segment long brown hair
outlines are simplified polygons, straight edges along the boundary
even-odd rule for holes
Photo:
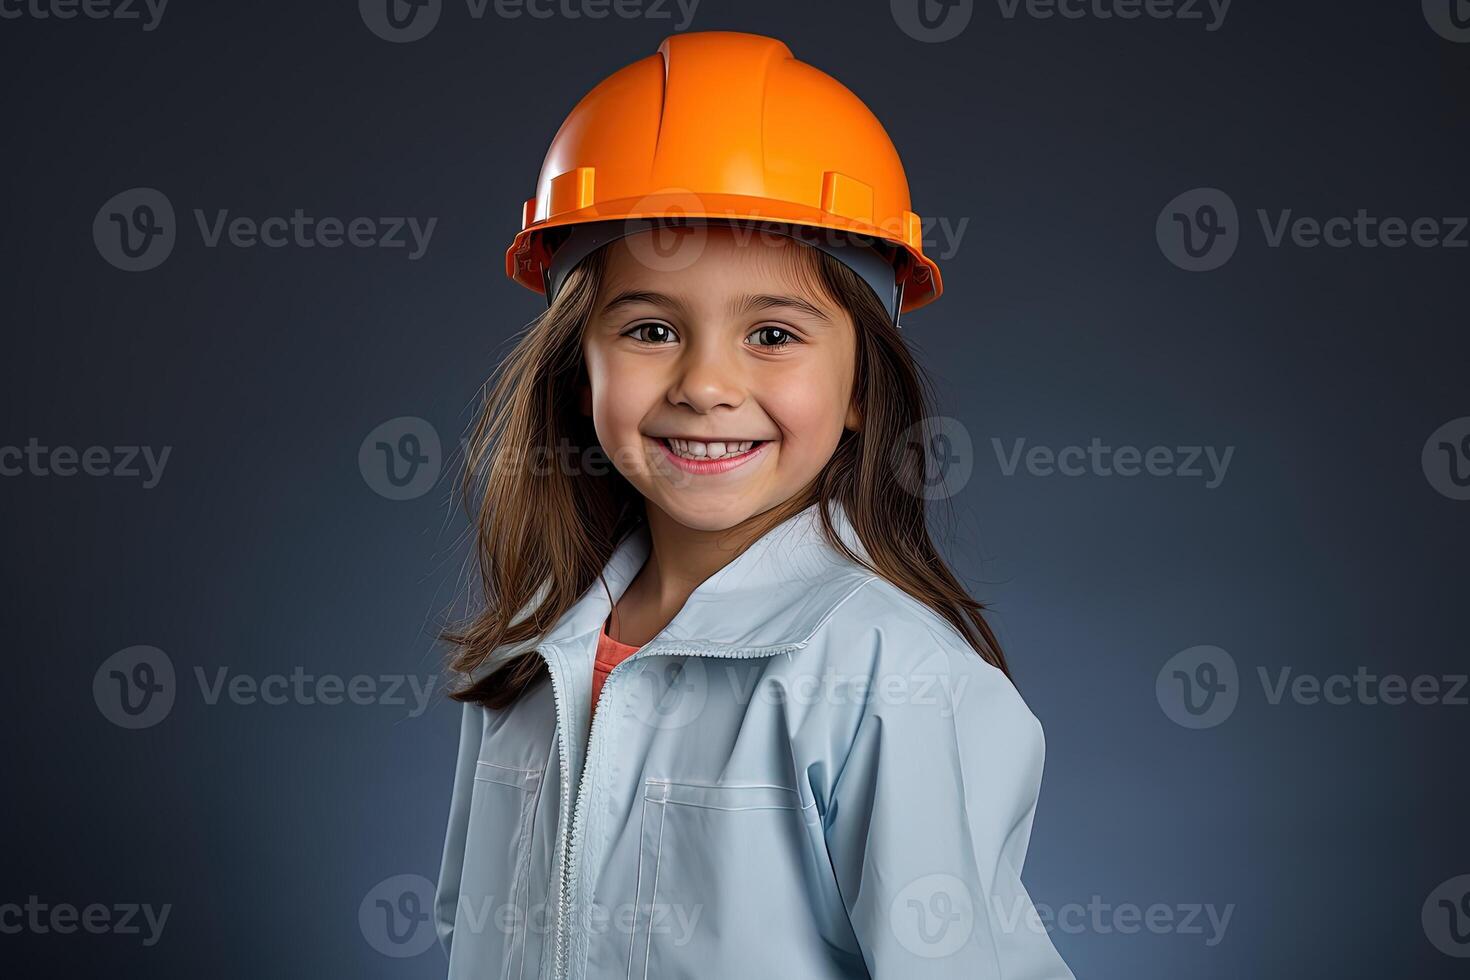
[[[532,648],[477,679],[470,678],[499,647],[532,641],[546,634],[598,579],[618,542],[644,518],[642,495],[602,455],[591,420],[577,411],[580,385],[587,383],[581,341],[606,269],[606,247],[592,253],[572,270],[550,306],[523,332],[487,384],[484,404],[468,441],[461,489],[474,526],[480,611],[441,635],[451,646],[449,668],[466,678],[451,698],[498,708],[512,704],[546,670],[543,658]],[[1006,660],[979,603],[961,585],[931,542],[921,488],[926,466],[923,445],[913,437],[931,417],[932,387],[875,295],[860,277],[821,249],[794,245],[784,251],[789,268],[851,313],[858,341],[853,396],[862,420],[859,431],[845,430],[828,465],[801,493],[744,524],[759,535],[817,502],[824,535],[836,550],[910,594],[948,621],[982,658],[1009,674]],[[870,561],[848,549],[835,531],[825,504],[840,501]]]

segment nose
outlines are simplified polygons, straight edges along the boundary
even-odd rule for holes
[[[737,408],[745,401],[746,391],[740,361],[720,340],[710,337],[688,343],[678,363],[677,371],[669,390],[668,399],[671,404],[688,408],[700,414],[706,414],[721,408]]]

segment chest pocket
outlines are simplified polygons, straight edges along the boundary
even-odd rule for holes
[[[460,895],[452,948],[451,976],[497,977],[508,980],[536,977],[538,971],[544,927],[538,906],[544,903],[544,883],[534,889],[530,864],[533,852],[534,817],[545,769],[518,768],[483,760],[476,763]]]
[[[723,976],[800,976],[800,957],[789,946],[772,938],[817,931],[812,927],[810,839],[821,831],[815,802],[803,805],[796,790],[774,785],[714,785],[647,778],[641,802],[641,843],[628,962],[628,978],[704,976],[716,968]]]

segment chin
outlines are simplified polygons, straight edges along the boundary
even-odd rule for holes
[[[723,505],[694,499],[676,501],[661,501],[660,506],[669,517],[691,530],[711,532],[723,531],[735,527],[761,510],[751,503],[731,502]]]

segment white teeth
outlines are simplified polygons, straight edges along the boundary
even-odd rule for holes
[[[676,455],[692,459],[708,460],[726,458],[741,455],[749,451],[754,446],[754,441],[740,441],[706,442],[669,438],[667,442]]]

